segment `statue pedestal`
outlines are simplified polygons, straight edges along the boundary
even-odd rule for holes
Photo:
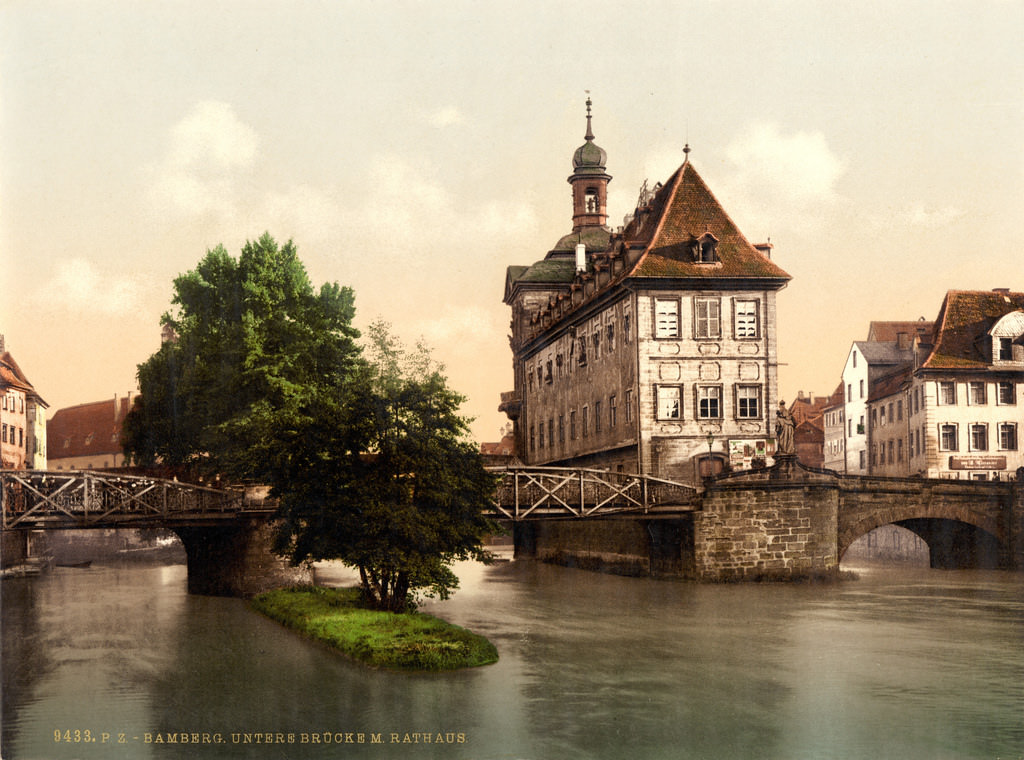
[[[786,453],[774,455],[775,463],[772,468],[771,479],[789,479],[793,478],[796,472],[797,455],[794,453]]]

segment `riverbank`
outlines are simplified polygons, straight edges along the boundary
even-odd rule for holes
[[[498,660],[497,650],[486,638],[434,617],[420,613],[395,613],[376,611],[362,606],[358,589],[336,589],[318,586],[275,590],[255,597],[251,603],[254,609],[280,623],[324,643],[354,659],[369,665],[393,670],[429,672],[449,671],[492,664]]]

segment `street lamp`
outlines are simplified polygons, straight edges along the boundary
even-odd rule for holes
[[[707,472],[707,476],[710,477],[713,475],[712,457],[712,450],[714,439],[714,435],[712,431],[707,432],[706,440],[708,445]]]

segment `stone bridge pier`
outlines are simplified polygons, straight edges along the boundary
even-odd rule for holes
[[[181,538],[187,555],[188,593],[203,595],[249,597],[283,586],[313,583],[312,569],[305,565],[294,567],[272,552],[274,524],[267,519],[239,520],[231,524],[211,526],[179,526],[171,528]]]

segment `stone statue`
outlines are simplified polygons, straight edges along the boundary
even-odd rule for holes
[[[786,407],[784,401],[780,401],[778,410],[776,414],[776,424],[775,428],[777,440],[777,454],[783,456],[791,456],[795,454],[795,421],[792,415]]]

